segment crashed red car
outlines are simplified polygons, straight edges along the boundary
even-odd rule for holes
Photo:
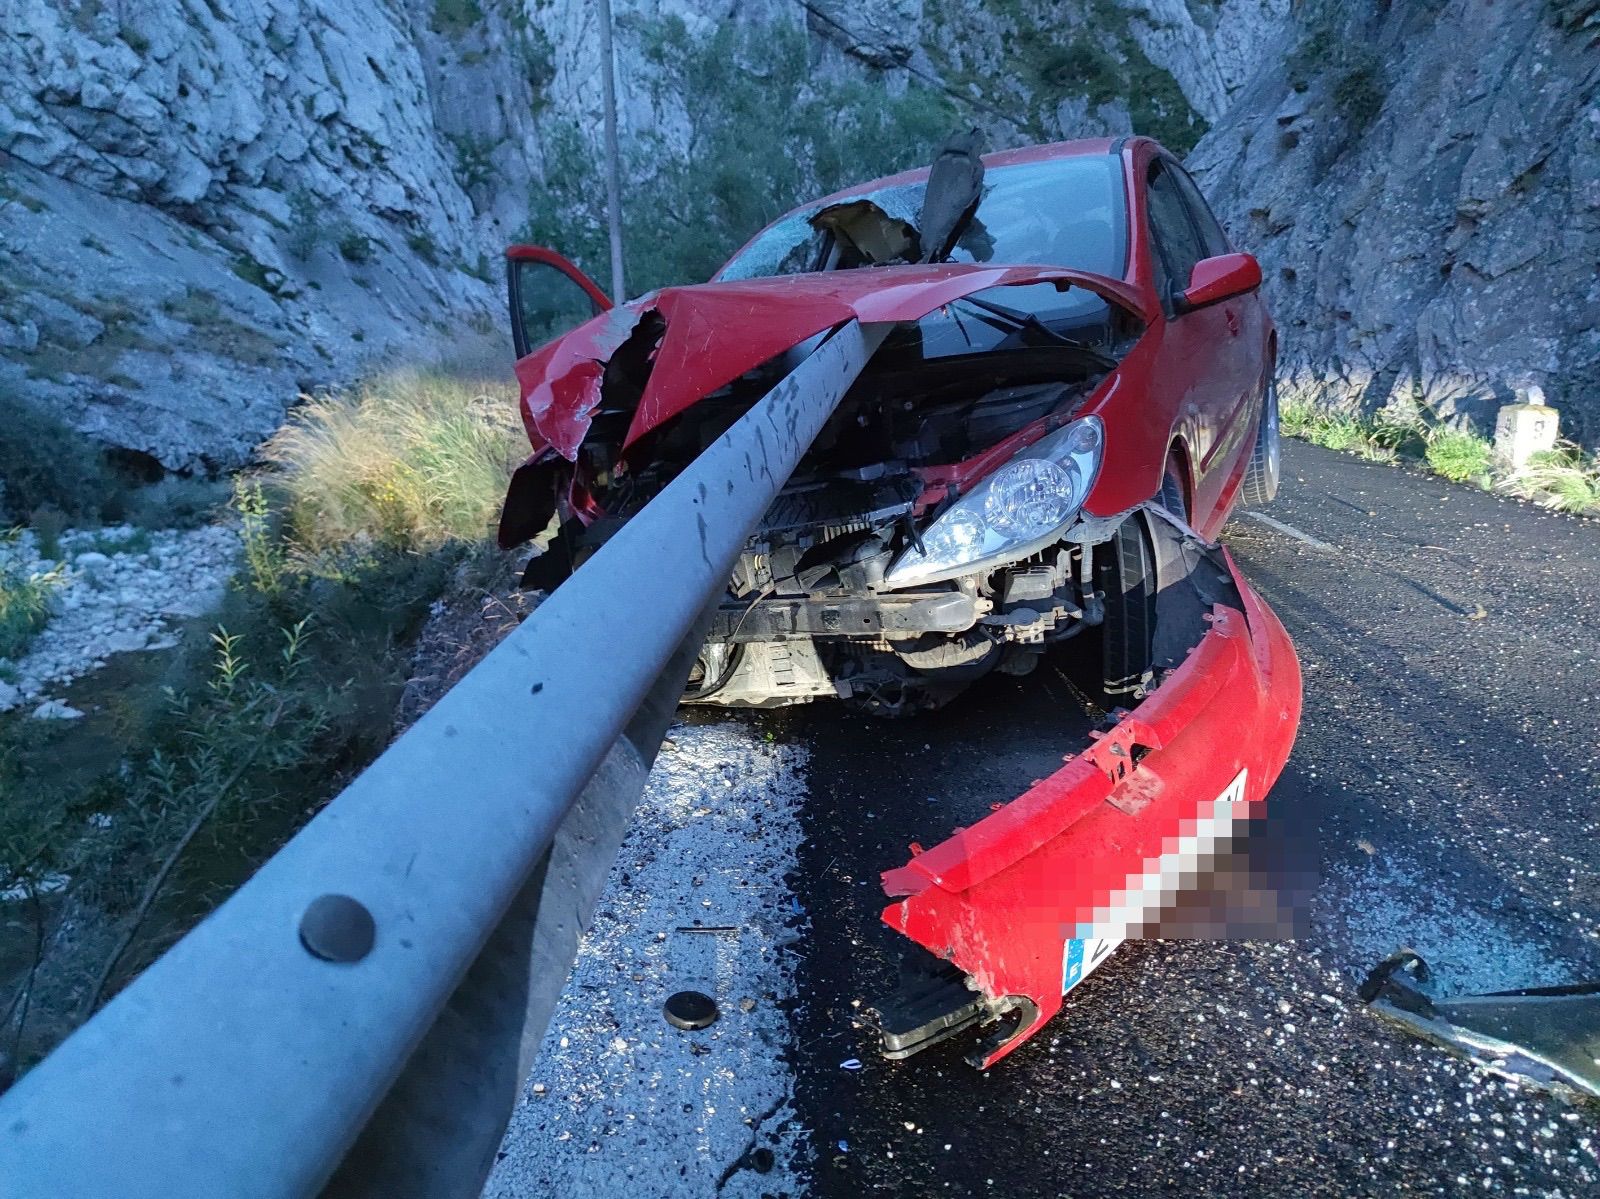
[[[1279,484],[1273,326],[1258,295],[1259,265],[1233,247],[1179,162],[1146,137],[1036,146],[979,157],[969,139],[954,139],[930,166],[851,189],[794,210],[759,233],[705,285],[665,288],[618,307],[557,252],[520,245],[507,251],[522,413],[534,452],[515,474],[501,519],[501,544],[547,541],[527,569],[528,585],[553,587],[839,326],[891,327],[745,546],[683,696],[688,703],[776,706],[834,696],[877,716],[906,715],[943,704],[992,670],[1026,675],[1050,654],[1097,725],[1059,771],[885,875],[885,922],[928,950],[900,993],[876,1005],[885,1055],[903,1058],[968,1027],[991,1029],[972,1061],[989,1066],[1033,1034],[1124,937],[1141,935],[1258,811],[1290,752],[1300,712],[1299,666],[1285,631],[1213,540],[1237,502],[1267,503]]]
[[[1272,385],[1275,332],[1257,292],[1261,272],[1251,256],[1236,252],[1181,165],[1148,138],[1036,146],[982,157],[949,151],[931,168],[870,183],[796,209],[757,234],[707,285],[665,288],[612,310],[599,288],[553,251],[513,246],[510,259],[523,414],[534,452],[514,477],[501,524],[503,545],[555,532],[530,581],[550,587],[655,493],[842,319],[900,321],[813,446],[739,562],[685,696],[687,702],[772,706],[836,696],[877,715],[899,715],[941,705],[989,670],[1027,673],[1050,644],[1082,637],[1085,680],[1106,698],[1139,698],[1151,684],[1151,530],[1138,505],[1153,501],[1211,537],[1239,499],[1269,501],[1277,486],[1277,424]],[[530,353],[534,325],[547,330],[569,298],[603,313]]]

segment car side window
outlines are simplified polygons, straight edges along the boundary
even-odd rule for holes
[[[1199,232],[1206,251],[1205,256],[1210,257],[1231,253],[1232,247],[1226,234],[1200,190],[1185,169],[1168,165],[1166,172],[1175,182],[1183,195],[1192,220]]]
[[[1160,161],[1152,166],[1147,185],[1147,202],[1150,228],[1156,251],[1158,287],[1165,301],[1187,286],[1194,263],[1208,256],[1206,247],[1190,216],[1181,191],[1172,172]]]

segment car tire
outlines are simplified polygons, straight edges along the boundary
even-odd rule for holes
[[[1256,438],[1245,473],[1240,494],[1244,503],[1251,507],[1262,507],[1271,503],[1277,494],[1280,478],[1279,414],[1275,380],[1269,376]]]
[[[1124,521],[1111,540],[1097,547],[1095,566],[1097,589],[1104,595],[1104,619],[1102,627],[1102,669],[1101,690],[1107,707],[1132,706],[1144,697],[1152,678],[1156,585],[1154,552],[1143,516],[1137,514]]]
[[[1161,488],[1156,497],[1156,502],[1185,524],[1189,523],[1189,515],[1184,488],[1177,463],[1169,460],[1164,473]]]

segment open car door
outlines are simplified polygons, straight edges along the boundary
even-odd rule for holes
[[[515,353],[518,360],[527,356],[531,350],[611,307],[612,303],[601,288],[565,256],[545,247],[517,244],[506,248],[508,298]]]

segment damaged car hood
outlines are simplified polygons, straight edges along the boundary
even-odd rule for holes
[[[627,431],[625,446],[691,407],[697,401],[812,336],[852,318],[866,324],[913,322],[956,300],[990,288],[1052,282],[1085,289],[1149,322],[1155,315],[1135,287],[1108,277],[1058,266],[902,265],[664,288],[609,310],[520,360],[515,367],[521,389],[523,416],[531,437],[573,461],[599,406],[606,363],[652,313],[665,326],[653,355],[651,372]]]

